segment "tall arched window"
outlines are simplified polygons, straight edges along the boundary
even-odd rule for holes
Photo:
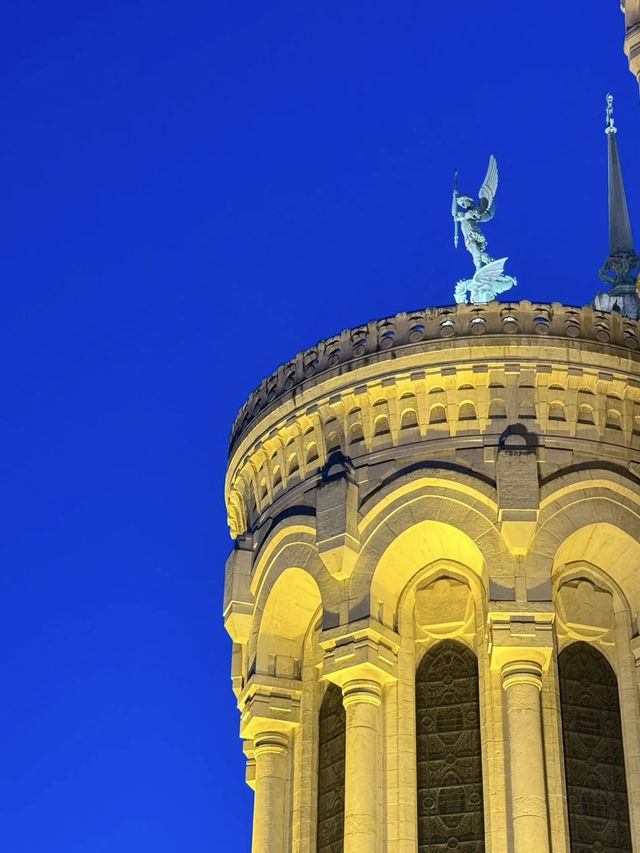
[[[317,801],[317,853],[342,853],[344,844],[344,813],[346,716],[340,688],[333,684],[329,684],[322,703],[319,716],[319,747]]]
[[[626,779],[617,682],[614,671],[601,653],[587,643],[577,642],[566,647],[558,656],[560,691],[571,853],[591,853],[596,850],[611,853],[631,853],[631,847]]]
[[[416,715],[418,794],[418,853],[438,853],[443,850],[484,853],[484,828],[477,660],[473,652],[462,644],[448,640],[438,644],[423,657],[416,674]]]

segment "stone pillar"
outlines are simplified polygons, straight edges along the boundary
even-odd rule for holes
[[[490,613],[491,635],[491,669],[501,675],[505,705],[505,730],[504,734],[505,760],[509,770],[510,784],[506,787],[511,796],[508,805],[508,816],[513,832],[513,846],[509,853],[550,853],[550,825],[546,777],[545,748],[543,742],[541,692],[543,684],[542,674],[548,670],[553,650],[553,611],[538,604],[535,610],[529,610],[527,604],[520,604],[518,611],[510,613],[499,612]]]
[[[285,853],[286,835],[286,803],[288,768],[289,737],[285,734],[275,731],[264,731],[254,737],[255,781],[255,791],[252,853]]]
[[[506,696],[507,725],[508,729],[508,748],[511,788],[511,811],[513,831],[514,853],[549,853],[549,837],[540,698],[542,683],[542,666],[534,661],[513,661],[502,666],[502,681]]]
[[[240,697],[241,717],[241,736],[247,743],[245,750],[252,766],[248,769],[247,780],[255,792],[252,853],[287,853],[290,843],[290,780],[292,763],[290,752],[293,730],[299,725],[301,684],[295,680],[254,675],[248,682]]]
[[[397,653],[400,641],[399,636],[370,617],[339,628],[324,630],[321,636],[321,645],[324,650],[323,676],[341,687],[346,714],[345,807],[344,853],[380,853],[385,817],[378,809],[379,789],[380,734],[385,684],[397,680]]]
[[[344,853],[378,853],[378,787],[379,735],[382,686],[372,679],[354,679],[343,684],[343,698],[346,714],[345,797],[345,818]]]

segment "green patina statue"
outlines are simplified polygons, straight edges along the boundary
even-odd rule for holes
[[[498,172],[496,158],[491,154],[485,179],[478,193],[479,200],[476,204],[471,196],[458,194],[456,171],[452,207],[452,214],[454,221],[454,246],[458,246],[458,228],[462,230],[465,246],[472,256],[476,271],[472,278],[458,281],[454,294],[456,302],[463,303],[467,301],[467,293],[471,303],[486,303],[495,299],[496,295],[516,285],[516,279],[503,273],[507,258],[495,259],[486,252],[487,241],[480,227],[480,223],[488,222],[495,215],[495,197],[498,181]]]

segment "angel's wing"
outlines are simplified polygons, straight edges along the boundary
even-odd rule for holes
[[[483,183],[479,191],[479,195],[480,203],[483,207],[483,217],[482,221],[487,221],[494,215],[494,199],[496,194],[498,182],[498,174],[497,161],[493,155],[491,155],[489,161],[486,175]]]
[[[474,283],[480,286],[491,286],[503,273],[507,257],[501,259],[495,260],[477,270],[473,278]]]

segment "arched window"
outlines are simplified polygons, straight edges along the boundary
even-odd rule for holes
[[[456,641],[445,640],[425,654],[416,672],[416,713],[418,805],[418,853],[435,853],[444,850],[463,850],[467,853],[484,853],[483,801],[477,659],[470,649]]]
[[[603,655],[589,644],[578,641],[565,648],[558,657],[561,707],[571,853],[601,850],[611,853],[631,853],[627,791],[617,681],[613,670]]]
[[[327,688],[320,710],[318,742],[319,746],[318,767],[317,814],[317,853],[342,853],[344,844],[344,800],[345,778],[345,745],[346,717],[340,688],[330,683]]]

